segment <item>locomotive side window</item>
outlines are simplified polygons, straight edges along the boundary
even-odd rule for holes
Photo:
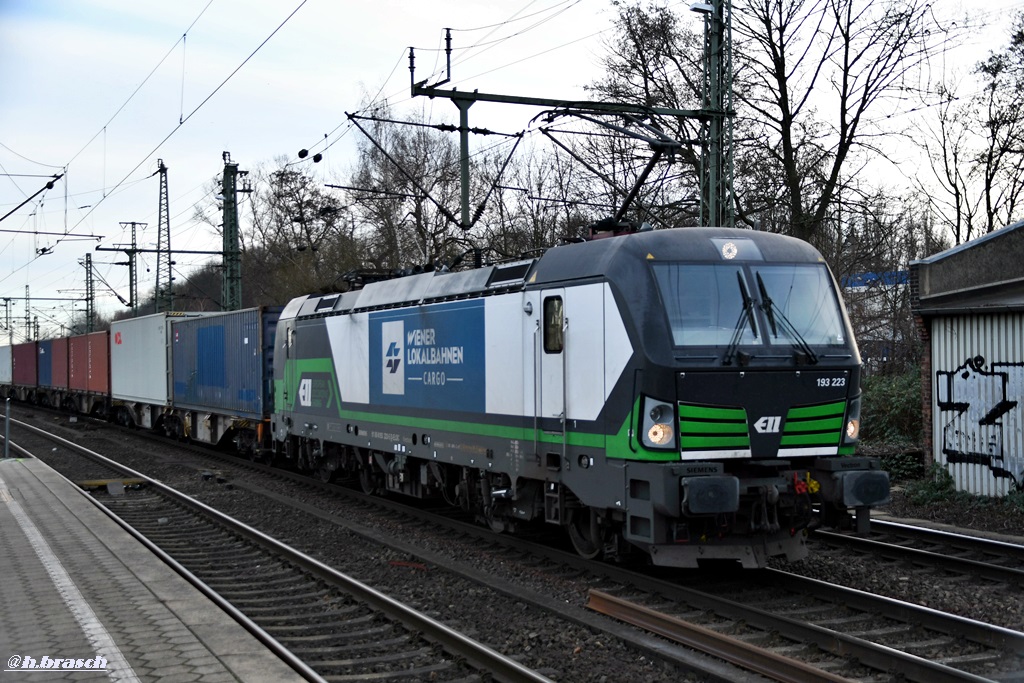
[[[543,339],[545,352],[551,354],[561,353],[564,347],[564,319],[562,297],[549,297],[544,300],[543,308],[544,318],[544,328]]]

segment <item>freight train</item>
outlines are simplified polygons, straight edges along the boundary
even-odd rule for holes
[[[450,273],[440,270],[373,282],[344,293],[302,296],[284,306],[214,314],[161,314],[113,323],[110,332],[0,348],[0,391],[20,399],[69,408],[211,444],[224,444],[328,479],[347,478],[369,492],[442,499],[502,532],[545,523],[563,527],[579,555],[620,559],[641,554],[657,565],[691,568],[715,559],[761,568],[774,556],[794,561],[807,555],[807,532],[816,526],[852,526],[866,532],[871,507],[888,502],[890,481],[876,459],[857,456],[860,404],[860,358],[834,278],[818,252],[802,241],[775,234],[723,228],[690,228],[639,232],[553,247],[537,257]]]

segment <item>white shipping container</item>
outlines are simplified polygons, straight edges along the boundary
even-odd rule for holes
[[[169,340],[171,320],[206,315],[201,313],[159,313],[151,315],[117,321],[111,324],[110,335],[111,395],[113,399],[161,406],[170,404],[170,351]]]
[[[1013,490],[1015,481],[1024,481],[1024,314],[1016,313],[940,316],[931,320],[933,446],[935,462],[946,466],[956,483],[957,489],[980,495],[1003,496]]]
[[[0,348],[0,385],[11,385],[13,381],[12,346],[4,346]]]

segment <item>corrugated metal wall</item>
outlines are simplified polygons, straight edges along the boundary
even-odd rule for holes
[[[28,343],[14,344],[13,349],[13,383],[20,386],[37,387],[37,342],[33,341]]]
[[[1024,482],[1024,313],[933,317],[931,324],[934,459],[945,466],[955,479],[958,489],[981,495],[1002,496],[1013,490],[1015,482]]]

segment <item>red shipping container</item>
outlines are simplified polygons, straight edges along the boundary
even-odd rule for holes
[[[12,352],[13,367],[12,372],[14,385],[33,387],[37,386],[37,366],[38,362],[37,353],[37,343],[33,341],[14,345]]]
[[[89,367],[88,359],[89,355],[88,336],[83,335],[69,338],[69,388],[78,392],[84,392],[88,391]]]
[[[68,352],[69,342],[68,338],[57,338],[52,340],[52,345],[51,350],[52,356],[51,360],[52,368],[51,387],[58,389],[67,389],[69,377],[69,361]]]
[[[88,380],[88,389],[90,393],[106,395],[110,393],[110,359],[109,332],[103,331],[86,335],[88,340],[89,375]]]
[[[109,393],[109,333],[104,331],[69,338],[69,388],[76,392],[105,395]]]

